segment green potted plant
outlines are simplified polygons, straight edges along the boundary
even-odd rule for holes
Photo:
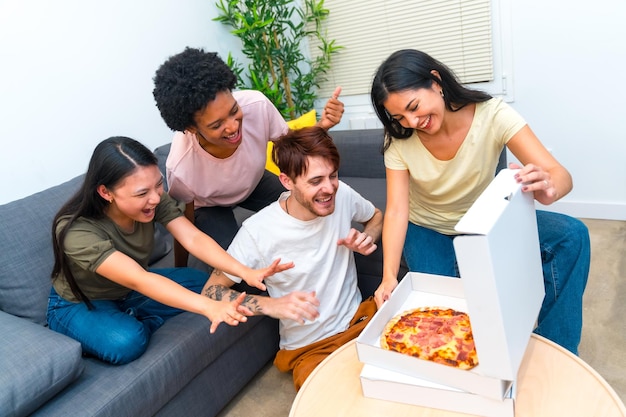
[[[242,52],[250,60],[247,68],[235,60],[229,52],[227,63],[238,77],[240,87],[261,91],[270,99],[286,119],[293,119],[311,110],[317,97],[316,90],[330,67],[331,57],[341,49],[333,40],[327,40],[323,24],[330,12],[324,8],[324,0],[220,0],[215,4],[221,14],[213,19],[233,28],[231,32],[241,40],[243,47]],[[306,57],[302,49],[310,39],[319,45],[320,52],[312,60]]]

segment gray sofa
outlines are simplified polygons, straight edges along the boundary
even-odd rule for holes
[[[79,343],[45,327],[45,315],[53,260],[50,233],[52,218],[60,206],[80,184],[82,177],[77,178],[23,199],[0,206],[0,323],[4,336],[0,341],[0,415],[5,417],[30,415],[37,416],[214,416],[275,355],[278,341],[276,320],[265,317],[254,317],[246,324],[238,327],[220,326],[215,334],[209,334],[209,321],[204,317],[189,313],[182,314],[170,320],[155,333],[145,354],[128,365],[112,366],[91,358],[82,357]],[[159,259],[171,249],[170,237],[158,232],[160,252],[153,255],[154,266],[166,266],[169,257]]]
[[[4,336],[0,341],[0,417],[31,416],[214,416],[273,358],[278,346],[277,321],[267,317],[256,317],[237,327],[221,325],[213,336],[209,332],[209,322],[203,317],[189,313],[184,313],[170,320],[155,333],[145,354],[129,364],[121,366],[108,365],[92,358],[83,357],[78,342],[46,328],[47,297],[51,286],[49,277],[53,262],[50,231],[52,217],[80,184],[82,176],[22,199],[0,206],[0,323]],[[385,196],[384,169],[381,152],[382,130],[359,131],[331,131],[342,157],[340,177],[384,210]],[[357,256],[361,292],[369,296],[377,286],[382,272],[381,248],[368,257]],[[171,238],[162,228],[157,234],[158,240],[153,259],[153,266],[173,266]],[[164,145],[155,151],[162,167],[170,145]],[[250,214],[242,212],[241,219]]]

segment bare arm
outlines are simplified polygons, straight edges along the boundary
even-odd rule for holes
[[[265,268],[254,270],[242,264],[231,256],[223,249],[210,237],[198,229],[182,215],[167,224],[167,228],[178,241],[192,254],[204,262],[218,270],[225,271],[233,275],[240,277],[250,285],[265,291],[265,286],[262,281],[266,278],[276,273],[292,268],[294,264],[290,263],[280,264],[280,259],[276,259],[272,264]]]
[[[367,222],[363,223],[364,227],[364,231],[367,235],[371,236],[374,241],[378,241],[381,236],[383,225],[383,215],[380,209],[375,208],[375,212],[373,216]]]
[[[409,174],[408,170],[396,170],[386,169],[387,197],[387,201],[382,231],[383,251],[383,275],[381,284],[375,293],[375,301],[379,307],[390,297],[391,293],[397,285],[397,278],[408,224],[409,208]]]
[[[112,254],[97,268],[96,272],[110,280],[130,289],[134,290],[156,301],[172,307],[203,315],[212,321],[210,332],[214,333],[221,321],[233,325],[247,321],[246,315],[253,315],[250,311],[240,306],[244,297],[233,300],[229,303],[212,300],[185,288],[177,283],[163,276],[147,271],[132,259],[121,252],[117,251]]]
[[[524,166],[520,167],[516,164],[510,164],[510,168],[522,168],[517,175],[518,182],[523,183],[523,192],[533,192],[536,200],[545,205],[551,204],[569,193],[573,186],[571,175],[553,156],[542,144],[529,126],[525,126],[509,140],[507,146],[512,153]]]
[[[211,299],[218,301],[236,299],[240,293],[229,288],[236,283],[231,280],[220,270],[214,269],[209,278],[202,289],[201,294]],[[261,298],[269,298],[251,295],[246,295],[242,305],[249,309],[254,315],[261,315],[265,314],[263,308],[263,300],[258,300]]]
[[[277,298],[257,295],[246,295],[241,304],[255,315],[267,315],[274,318],[281,319],[290,319],[303,324],[305,320],[311,321],[319,316],[317,308],[319,305],[319,301],[314,293],[300,292],[293,292],[285,296]],[[225,300],[236,300],[241,296],[240,293],[229,288],[235,283],[231,280],[219,270],[214,270],[201,292],[205,296],[218,301]]]
[[[177,239],[174,239],[174,249],[175,267],[186,267],[188,263],[188,257],[189,253],[184,247],[184,246],[179,243]],[[195,219],[194,208],[194,203],[192,202],[186,204],[184,212],[185,217],[193,224]]]

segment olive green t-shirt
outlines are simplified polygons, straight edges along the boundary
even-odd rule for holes
[[[148,268],[148,261],[154,245],[154,223],[159,222],[165,226],[172,220],[183,215],[184,204],[179,203],[164,192],[156,209],[154,220],[147,223],[135,222],[133,232],[123,232],[108,216],[101,219],[91,219],[80,217],[71,225],[65,239],[65,253],[69,260],[71,270],[79,287],[90,300],[112,300],[119,299],[127,295],[131,290],[95,273],[96,269],[115,251],[120,251],[134,260],[144,268]],[[56,292],[66,300],[76,302],[78,301],[72,292],[65,276],[61,273],[54,278],[53,283]],[[57,227],[57,234],[66,223],[66,219],[62,218]]]

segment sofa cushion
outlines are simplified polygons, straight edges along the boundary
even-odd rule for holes
[[[278,349],[278,320],[265,318],[252,328],[220,355],[220,357],[205,368],[155,415],[159,417],[215,416],[241,391],[256,374],[255,370],[259,371],[273,359]],[[221,416],[232,415],[223,411]],[[265,415],[262,413],[256,413],[252,412],[251,415]],[[259,397],[257,401],[263,402],[265,398]]]
[[[80,375],[84,367],[81,357],[81,347],[79,343],[67,337],[24,319],[0,311],[0,326],[4,337],[0,338],[0,415],[16,417],[28,415],[38,408],[59,392]]]
[[[339,177],[385,178],[385,169],[382,151],[384,134],[382,129],[364,129],[360,130],[329,131],[329,134],[335,139],[335,143],[341,156],[339,172]]]
[[[365,198],[374,204],[375,207],[379,209],[384,213],[386,206],[386,181],[384,177],[380,178],[347,177],[341,176],[340,174],[339,179],[347,184]]]
[[[82,181],[82,175],[69,181],[22,199],[0,206],[0,266],[0,309],[16,316],[25,318],[39,324],[45,324],[46,318],[47,301],[51,286],[51,273],[53,262],[53,254],[51,242],[51,227],[53,218],[59,209],[79,187]]]

